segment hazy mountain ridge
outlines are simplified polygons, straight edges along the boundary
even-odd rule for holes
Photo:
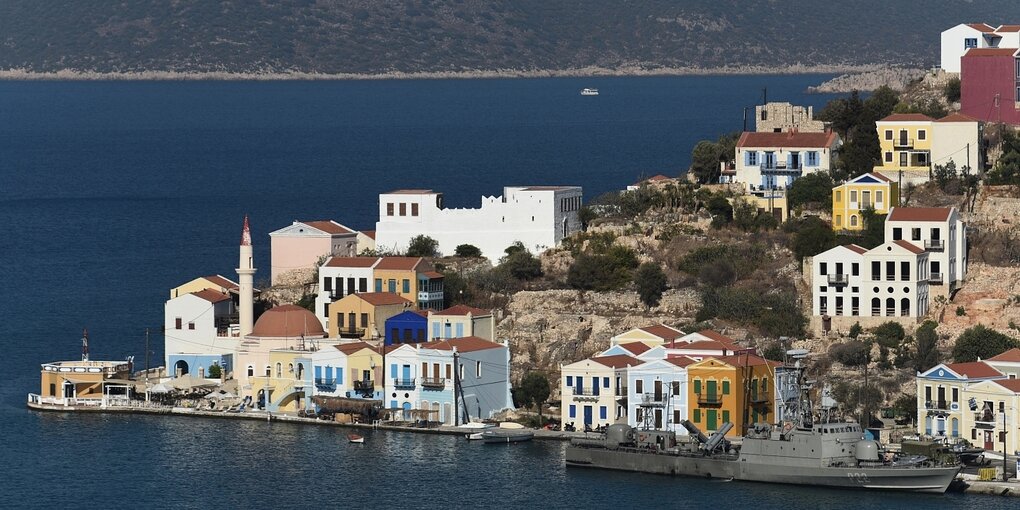
[[[174,71],[178,72],[279,73],[292,72],[317,73],[458,72],[480,70],[552,70],[586,68],[702,68],[754,66],[893,64],[923,66],[936,62],[939,31],[962,21],[1012,22],[997,17],[1016,10],[1013,0],[985,0],[973,3],[932,0],[919,9],[915,2],[864,0],[848,5],[801,0],[746,2],[735,0],[644,1],[438,0],[309,0],[253,1],[165,0],[56,2],[43,0],[9,0],[0,4],[0,68],[50,72],[67,69],[101,72]]]

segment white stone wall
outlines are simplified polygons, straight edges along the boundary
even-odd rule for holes
[[[353,267],[349,268],[341,267],[331,267],[324,265],[319,268],[318,285],[318,293],[315,300],[316,306],[315,314],[322,324],[324,329],[328,332],[328,318],[326,314],[326,306],[335,300],[331,296],[336,295],[336,300],[352,292],[342,293],[336,289],[335,278],[342,278],[345,286],[347,285],[347,278],[354,278],[356,287],[361,278],[366,278],[368,283],[367,292],[375,292],[372,267]],[[334,278],[332,291],[325,290],[325,278]]]
[[[971,174],[976,174],[982,170],[984,163],[981,158],[979,121],[972,122],[932,122],[932,129],[931,158],[932,165],[947,165],[951,160],[959,171],[969,164]]]
[[[581,187],[565,187],[552,190],[532,190],[520,187],[506,187],[502,197],[483,197],[480,209],[442,209],[442,195],[435,193],[397,193],[380,195],[380,214],[376,229],[376,246],[378,250],[401,252],[406,249],[411,238],[418,235],[428,235],[439,242],[439,252],[451,255],[459,244],[476,245],[485,257],[495,262],[504,255],[504,250],[516,241],[521,241],[528,250],[537,253],[554,246],[564,237],[581,229],[578,214],[582,192]],[[563,210],[565,199],[573,199],[571,210]],[[400,204],[405,204],[402,216]],[[418,214],[413,215],[415,204]],[[393,215],[389,215],[391,203]]]
[[[165,305],[164,362],[169,374],[174,368],[169,366],[169,355],[183,353],[195,354],[232,354],[238,345],[239,337],[218,337],[214,317],[229,313],[230,300],[226,300],[216,304],[191,294],[187,294],[168,300]],[[176,328],[176,318],[181,318],[181,329]],[[195,329],[189,329],[189,323],[194,323]]]

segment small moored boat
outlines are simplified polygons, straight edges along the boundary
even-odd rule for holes
[[[473,433],[465,434],[465,438],[468,440],[480,440],[484,439],[483,434],[484,436],[484,432],[476,432],[478,433]]]
[[[600,94],[599,93],[598,89],[594,88],[584,88],[581,92],[582,97],[583,96],[597,96]]]
[[[515,429],[509,429],[497,428],[499,429],[488,430],[481,433],[482,439],[486,444],[509,444],[533,440],[534,434],[531,430]]]
[[[364,437],[357,434],[349,433],[351,434],[347,434],[347,438],[350,443],[357,443],[359,444],[364,443],[365,439]]]

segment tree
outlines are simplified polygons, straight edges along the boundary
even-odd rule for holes
[[[1017,341],[1003,334],[979,324],[964,331],[956,340],[952,353],[955,362],[970,362],[993,357],[1014,347],[1018,347]]]
[[[892,406],[897,416],[902,417],[906,417],[912,423],[916,420],[917,414],[917,397],[913,394],[904,394],[896,399]]]
[[[219,364],[213,363],[215,364],[210,365],[207,372],[206,376],[207,378],[216,379],[220,378],[222,375],[222,369]]]
[[[296,305],[306,309],[314,313],[315,311],[315,304],[316,294],[306,293],[301,296]]]
[[[917,330],[915,334],[916,347],[915,364],[918,371],[922,372],[926,371],[935,366],[940,362],[940,353],[938,349],[938,337],[936,331],[937,323],[929,320],[923,323]]]
[[[438,241],[430,237],[423,235],[419,235],[412,238],[409,243],[408,248],[406,251],[406,256],[413,257],[433,257],[437,255]]]
[[[704,140],[697,143],[692,151],[690,170],[701,184],[705,184],[718,182],[720,173],[720,163],[734,159],[736,141],[739,137],[738,132],[721,136],[716,142]]]
[[[863,329],[859,322],[855,322],[851,327],[848,334],[849,338],[856,340],[863,331]]]
[[[959,102],[961,97],[961,81],[959,77],[953,77],[948,80],[944,88],[944,93],[947,99],[950,103]]]
[[[867,365],[871,360],[871,347],[870,343],[858,340],[855,340],[840,344],[833,344],[829,350],[829,354],[832,359],[848,367],[859,367]]]
[[[875,328],[873,332],[876,342],[887,348],[893,348],[898,347],[905,337],[905,331],[902,325],[896,322],[888,321]]]
[[[634,282],[641,300],[649,309],[659,305],[663,293],[667,288],[667,281],[666,276],[659,265],[655,263],[648,262],[640,265],[635,273]]]
[[[733,218],[733,207],[725,197],[719,193],[711,197],[706,204],[706,208],[712,216],[712,226],[718,228],[732,222]]]
[[[801,262],[807,256],[813,256],[829,249],[836,245],[836,237],[831,227],[826,223],[817,217],[810,216],[803,219],[796,228],[796,233],[793,242],[793,252]]]
[[[834,184],[832,177],[828,172],[816,172],[796,179],[790,187],[787,194],[788,208],[793,209],[806,204],[815,204],[819,208],[828,211],[832,211],[832,191]]]
[[[518,280],[530,280],[541,277],[543,273],[541,261],[528,251],[518,251],[503,258],[499,267],[506,272],[512,277]]]
[[[533,405],[537,406],[539,418],[539,425],[542,426],[542,406],[546,401],[550,394],[550,387],[548,379],[544,374],[535,371],[531,371],[526,374],[517,390],[515,394],[518,398],[518,402],[524,406],[529,407]]]
[[[578,210],[578,218],[581,223],[581,227],[583,231],[587,231],[588,226],[590,225],[592,221],[598,217],[598,215],[594,209],[590,205],[585,205]]]
[[[884,228],[886,218],[886,214],[877,214],[873,208],[869,207],[861,210],[861,216],[864,227],[861,237],[857,244],[868,249],[876,247],[883,243],[885,239]]]
[[[479,248],[473,245],[467,244],[460,244],[455,249],[455,255],[459,257],[472,258],[480,258],[482,254]]]

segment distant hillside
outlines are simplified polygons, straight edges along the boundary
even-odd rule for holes
[[[1016,19],[1000,19],[1003,13],[1017,13],[1015,0],[948,1],[856,0],[852,2],[717,0],[260,0],[147,0],[101,1],[4,0],[0,5],[0,68],[49,72],[67,69],[104,72],[154,71],[367,73],[496,70],[557,70],[590,67],[687,67],[894,64],[925,66],[937,61],[939,31],[962,21],[1020,22]]]

